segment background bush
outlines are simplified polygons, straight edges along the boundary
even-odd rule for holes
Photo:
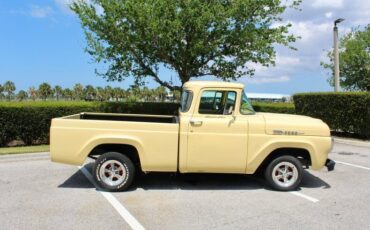
[[[34,143],[47,143],[48,141],[49,130],[51,118],[73,114],[85,111],[96,111],[97,104],[84,102],[22,102],[16,103],[12,102],[8,103],[4,102],[0,104],[0,147],[13,140],[23,140],[27,146]]]
[[[27,145],[48,143],[50,123],[52,118],[85,112],[99,112],[122,113],[151,114],[172,115],[176,114],[179,107],[179,103],[151,102],[100,102],[46,101],[44,102],[38,101],[36,102],[0,102],[0,146],[4,146],[11,141],[16,140],[21,140]],[[290,103],[254,103],[256,111],[287,113],[294,113],[294,105]]]
[[[278,113],[295,114],[295,108],[293,103],[289,103],[277,102],[273,103],[265,102],[252,102],[253,108],[258,112],[263,112]]]
[[[293,95],[296,113],[315,117],[321,119],[329,125],[332,130],[358,134],[360,137],[369,138],[370,136],[370,93],[366,92],[342,92],[340,93],[313,93],[297,94]]]

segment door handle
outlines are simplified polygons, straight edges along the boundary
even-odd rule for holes
[[[203,121],[199,120],[190,120],[190,124],[195,126],[199,126],[202,125]]]

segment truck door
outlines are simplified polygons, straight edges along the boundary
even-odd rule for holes
[[[201,90],[199,99],[189,123],[187,158],[187,172],[216,172],[243,173],[246,169],[247,145],[248,121],[235,112],[235,108],[239,108],[236,102],[241,100],[237,98],[237,90],[213,89],[205,89]]]

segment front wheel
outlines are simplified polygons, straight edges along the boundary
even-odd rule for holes
[[[295,157],[291,156],[281,156],[271,161],[267,167],[265,171],[265,177],[268,182],[274,189],[282,191],[288,191],[296,189],[299,185],[302,179],[303,169],[301,162]]]
[[[132,162],[129,158],[122,154],[117,152],[109,152],[100,156],[96,161],[94,167],[94,178],[97,183],[103,188],[108,191],[115,192],[124,190],[128,188],[131,184],[134,178],[135,172],[135,168]]]

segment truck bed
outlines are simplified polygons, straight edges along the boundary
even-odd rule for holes
[[[136,148],[140,154],[141,166],[144,171],[177,171],[179,126],[178,117],[174,116],[150,115],[99,113],[82,113],[54,119],[52,121],[50,140],[51,146],[50,152],[52,161],[57,162],[79,165],[83,164],[85,160],[93,149],[102,144],[125,144],[129,143]]]
[[[81,113],[79,118],[85,120],[103,120],[118,121],[122,121],[143,122],[147,122],[166,123],[177,123],[177,119],[178,120],[176,116],[154,115],[131,114],[123,114],[103,113]]]

